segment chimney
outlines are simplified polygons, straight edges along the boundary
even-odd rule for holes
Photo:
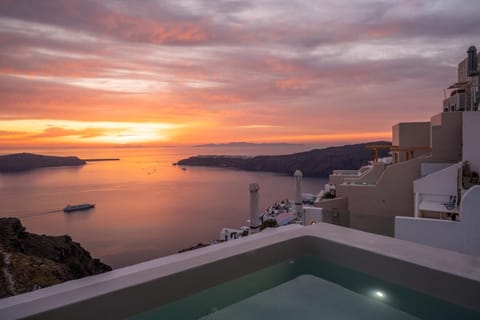
[[[295,210],[297,214],[302,216],[303,218],[303,212],[302,191],[302,178],[303,174],[300,170],[296,170],[294,174],[295,180]]]
[[[249,185],[250,199],[250,226],[253,228],[260,226],[259,211],[259,185],[256,183],[252,183]]]
[[[467,76],[473,76],[477,74],[478,70],[477,51],[475,46],[470,46],[467,52],[468,56],[467,61]]]

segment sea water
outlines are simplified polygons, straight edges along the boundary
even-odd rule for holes
[[[92,162],[80,167],[43,168],[17,174],[0,174],[0,217],[18,217],[29,232],[52,235],[71,235],[74,241],[81,243],[93,256],[116,268],[168,255],[201,242],[206,243],[218,238],[221,227],[238,227],[248,224],[249,212],[249,184],[256,181],[260,186],[260,208],[264,210],[274,202],[287,198],[292,199],[294,194],[294,178],[289,176],[263,172],[250,172],[228,169],[197,167],[189,167],[185,170],[171,164],[187,157],[200,154],[254,155],[263,154],[281,154],[297,152],[310,149],[304,145],[291,147],[217,148],[172,147],[168,148],[55,149],[43,150],[21,150],[42,154],[66,156],[77,156],[81,158],[120,158],[121,161]],[[303,178],[303,191],[317,194],[327,180]],[[64,213],[61,209],[68,204],[77,204],[86,202],[96,204],[93,210]],[[0,150],[1,155],[20,151]]]

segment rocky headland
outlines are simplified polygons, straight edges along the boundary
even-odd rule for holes
[[[11,296],[71,280],[112,270],[111,267],[91,257],[89,252],[84,249],[80,244],[73,241],[68,235],[58,236],[39,235],[27,232],[18,218],[0,218],[0,298]]]
[[[366,164],[373,159],[373,152],[366,147],[370,145],[389,145],[392,143],[385,141],[378,141],[373,142],[331,147],[322,149],[315,149],[310,151],[285,155],[246,157],[224,156],[219,155],[215,156],[196,156],[178,161],[178,165],[193,166],[202,166],[232,168],[250,171],[266,171],[291,175],[298,169],[302,170],[304,176],[311,177],[327,177],[335,169],[357,169]],[[379,157],[384,157],[388,155],[388,150],[382,148],[379,152]]]
[[[12,173],[26,171],[38,168],[48,167],[71,166],[80,166],[86,164],[86,161],[82,160],[77,157],[72,156],[66,157],[41,155],[29,153],[17,153],[13,154],[0,156],[0,173]]]
[[[239,142],[231,142],[227,143],[213,143],[197,145],[193,146],[195,147],[281,147],[300,146],[304,146],[303,144],[285,143],[259,143]]]

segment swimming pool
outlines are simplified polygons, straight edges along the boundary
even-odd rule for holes
[[[289,319],[300,318],[304,320],[324,318],[329,319],[402,319],[406,320],[421,319],[480,319],[480,313],[459,306],[421,293],[324,260],[316,256],[304,256],[289,260],[208,289],[166,305],[142,313],[130,318],[131,320],[180,319],[190,320],[197,319],[207,320],[228,319]]]
[[[382,304],[419,317],[430,318],[431,312],[437,312],[439,320],[444,315],[456,315],[449,319],[463,319],[457,316],[470,311],[480,312],[480,258],[445,250],[323,223],[309,226],[291,225],[279,228],[265,230],[258,234],[213,246],[157,259],[94,276],[71,281],[47,288],[0,300],[0,319],[96,319],[102,314],[111,319],[139,318],[184,319],[197,319],[203,316],[209,316],[208,320],[214,320],[215,312],[233,320],[238,311],[254,309],[242,303],[272,303],[267,300],[283,291],[289,303],[280,304],[286,307],[290,305],[295,312],[306,302],[315,307],[325,300],[325,294],[317,291],[322,283],[331,289],[363,300],[372,301],[371,294],[384,297]],[[295,301],[287,296],[309,291],[314,300],[300,299]],[[352,305],[348,297],[338,298],[339,304]],[[313,314],[328,312],[324,309],[310,309]],[[410,301],[414,312],[404,306],[405,301]],[[311,275],[315,277],[308,280],[301,275]],[[397,301],[397,295],[408,298]],[[149,311],[167,312],[155,315]],[[227,317],[223,312],[231,312]],[[256,315],[263,314],[257,310]]]

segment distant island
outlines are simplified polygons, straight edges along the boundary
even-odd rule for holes
[[[0,173],[12,173],[26,171],[38,168],[48,167],[71,166],[80,166],[86,164],[86,161],[73,156],[64,157],[56,156],[51,156],[41,155],[29,153],[17,153],[8,155],[0,156]]]
[[[75,156],[51,156],[28,153],[18,153],[14,154],[0,156],[0,173],[14,173],[32,170],[39,168],[51,167],[70,166],[80,166],[84,165],[88,162],[111,161],[117,161],[121,159],[117,158],[99,158],[81,159]]]
[[[84,249],[80,244],[73,241],[68,235],[58,236],[39,235],[27,232],[18,218],[0,218],[0,298],[26,292],[71,280],[112,270],[112,268],[99,260],[91,257],[89,252]]]
[[[392,143],[385,141],[376,141],[374,142],[331,147],[286,155],[246,157],[224,156],[196,156],[178,161],[178,165],[189,166],[202,166],[228,168],[232,168],[250,171],[266,171],[291,175],[299,168],[306,177],[327,177],[335,169],[356,169],[366,164],[373,159],[373,152],[365,147],[369,145],[389,145]],[[388,150],[382,149],[379,152],[379,157],[383,157],[388,156]]]
[[[259,143],[239,142],[232,142],[228,143],[218,143],[220,144],[213,143],[207,144],[195,145],[192,147],[246,147],[259,146],[272,147],[293,146],[304,146],[304,144],[282,143]]]

